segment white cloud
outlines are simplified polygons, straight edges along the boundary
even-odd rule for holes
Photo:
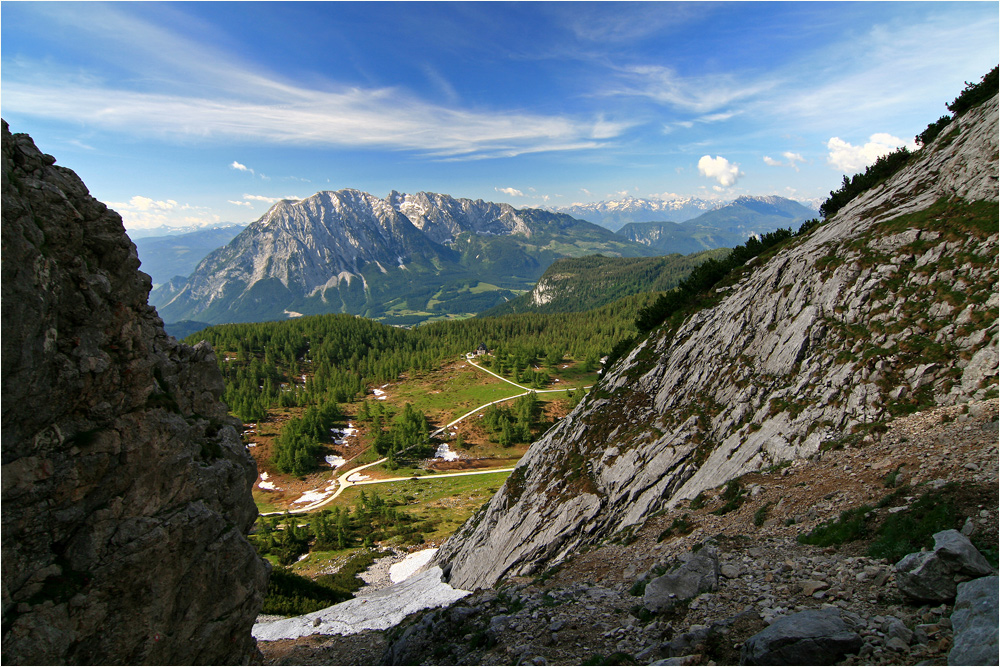
[[[720,156],[713,158],[708,155],[699,158],[698,165],[699,173],[708,178],[715,179],[722,187],[732,187],[743,174],[740,170],[738,164],[730,163],[727,159]]]
[[[827,160],[830,165],[843,172],[852,173],[860,172],[873,163],[880,157],[889,153],[903,145],[914,151],[917,145],[912,141],[908,142],[886,133],[878,133],[871,135],[868,142],[860,146],[856,146],[837,137],[833,137],[827,142],[828,154]]]
[[[146,68],[135,77],[123,77],[110,81],[72,67],[62,68],[24,60],[4,71],[4,109],[40,118],[60,119],[134,135],[205,142],[246,141],[271,144],[410,150],[445,159],[478,159],[515,156],[535,152],[588,150],[601,147],[636,123],[612,121],[598,114],[581,115],[532,113],[513,109],[474,109],[430,103],[401,88],[298,84],[261,73],[260,69],[130,17],[125,17],[113,6],[101,6],[102,21],[82,14],[64,19],[82,29],[93,30],[122,48],[140,52]],[[160,73],[155,90],[128,89],[120,81],[148,81],[150,67]],[[251,167],[234,160],[229,168],[254,174]]]
[[[297,196],[275,197],[270,197],[258,195],[244,194],[244,199],[254,201],[258,201],[272,204],[284,200],[300,200],[303,198]]]
[[[116,202],[108,203],[109,206],[119,211],[141,212],[162,211],[168,211],[178,207],[178,203],[173,200],[157,200],[139,195],[135,195],[127,202]]]
[[[106,202],[107,206],[120,214],[126,229],[132,229],[153,228],[163,226],[204,225],[216,223],[220,220],[218,215],[208,213],[203,208],[186,204],[181,205],[173,199],[157,200],[141,195],[135,195],[126,202]],[[190,211],[196,211],[198,215],[183,214]]]
[[[798,163],[806,161],[801,154],[789,151],[782,152],[782,155],[786,161],[779,160],[766,155],[763,158],[764,163],[769,166],[778,167],[790,167],[796,171],[799,171]]]
[[[495,191],[500,192],[509,196],[514,197],[525,197],[524,193],[520,190],[510,187],[502,188],[494,187]]]
[[[254,207],[253,206],[253,204],[245,201],[228,200],[227,199],[228,203],[238,206]]]
[[[773,88],[778,83],[763,78],[755,81],[729,74],[683,77],[671,68],[657,65],[644,65],[621,69],[622,85],[606,93],[610,95],[628,95],[646,97],[662,104],[701,114],[708,114],[699,119],[703,122],[716,122],[730,118],[738,112],[721,112],[716,111],[735,102],[756,96]]]

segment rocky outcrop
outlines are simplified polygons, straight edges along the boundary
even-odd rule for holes
[[[464,231],[479,235],[507,235],[516,234],[528,237],[532,235],[532,229],[512,205],[459,198],[441,194],[421,192],[413,195],[392,191],[386,200],[396,211],[405,216],[419,229],[437,243],[448,243]]]
[[[936,602],[949,602],[955,599],[958,585],[967,580],[994,574],[994,570],[967,537],[956,530],[946,530],[934,534],[934,550],[910,553],[895,565],[897,585],[901,593],[914,600]]]
[[[749,261],[738,281],[718,288],[718,302],[677,325],[655,332],[614,367],[573,413],[532,446],[500,492],[441,548],[436,557],[458,588],[489,587],[505,575],[528,574],[566,558],[573,551],[641,522],[644,518],[749,471],[815,454],[821,446],[863,437],[865,431],[892,417],[936,405],[954,405],[993,394],[997,381],[997,206],[998,194],[997,97],[955,120],[955,129],[922,149],[908,166],[881,185],[857,197],[830,220],[766,258]]]
[[[205,344],[190,348],[165,335],[155,310],[146,303],[151,280],[137,270],[139,262],[118,215],[93,198],[76,175],[39,151],[27,135],[12,135],[4,121],[2,141],[2,500],[3,662],[9,664],[189,664],[246,663],[257,651],[249,630],[261,606],[268,570],[244,537],[258,515],[250,493],[257,470],[219,398],[224,387],[212,350]]]

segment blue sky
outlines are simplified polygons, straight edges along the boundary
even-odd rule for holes
[[[561,205],[621,197],[665,198],[675,195],[727,199],[743,194],[776,194],[801,200],[820,199],[879,154],[907,142],[941,114],[967,81],[977,80],[1000,60],[998,2],[708,3],[201,3],[6,3],[0,7],[0,111],[14,132],[24,132],[84,179],[94,196],[121,212],[128,228],[255,220],[277,199],[351,186],[384,197],[390,190],[439,192],[524,206]]]

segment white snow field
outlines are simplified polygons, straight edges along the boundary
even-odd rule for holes
[[[428,563],[437,551],[436,547],[415,552],[409,554],[401,561],[390,566],[389,571],[390,580],[393,584],[403,582],[418,571],[421,567]]]
[[[435,566],[412,576],[403,581],[313,613],[275,621],[255,624],[251,632],[256,639],[266,641],[295,638],[314,634],[331,635],[348,635],[371,629],[380,630],[389,628],[401,622],[406,616],[419,610],[447,605],[466,596],[470,592],[455,589],[441,581],[442,569]]]

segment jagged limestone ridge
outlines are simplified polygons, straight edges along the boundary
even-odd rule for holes
[[[722,288],[719,303],[687,319],[676,331],[657,331],[630,353],[573,413],[532,446],[500,492],[441,548],[435,561],[443,564],[453,586],[470,589],[490,586],[504,575],[531,573],[565,558],[575,549],[641,521],[647,515],[766,464],[811,455],[826,441],[850,435],[854,429],[921,406],[956,403],[996,392],[997,362],[997,97],[960,118],[951,131],[920,151],[916,160],[884,184],[856,198],[833,219],[781,250],[734,285]]]

